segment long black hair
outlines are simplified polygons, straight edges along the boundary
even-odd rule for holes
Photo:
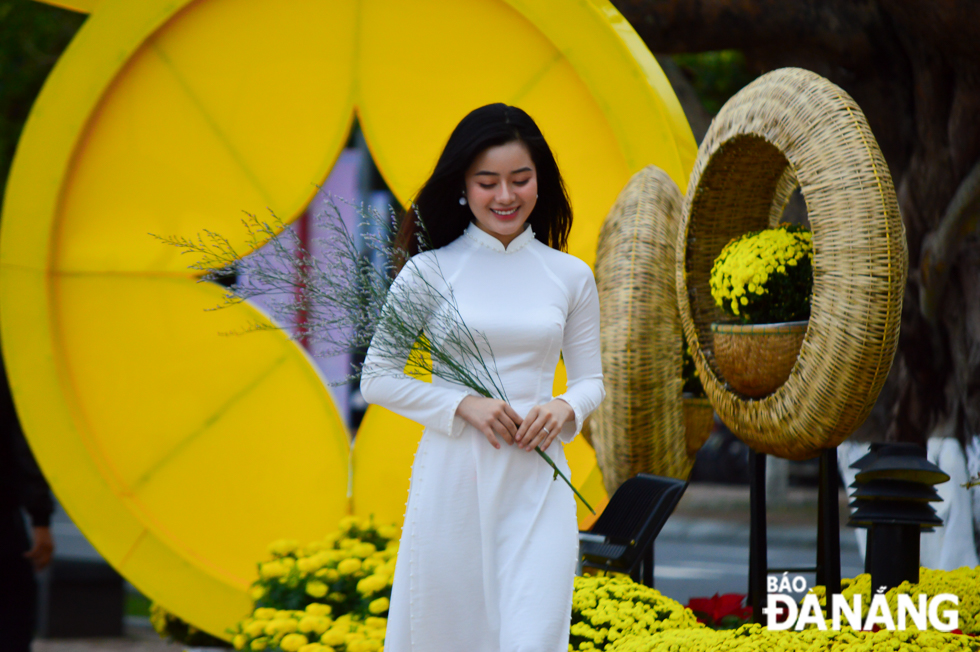
[[[474,218],[470,206],[458,203],[465,188],[465,174],[476,158],[488,148],[518,141],[526,145],[536,169],[538,197],[528,221],[537,239],[549,246],[562,251],[566,250],[568,234],[572,224],[572,212],[563,180],[552,152],[538,127],[529,115],[521,109],[500,102],[475,109],[462,119],[452,133],[431,175],[418,193],[411,208],[404,215],[397,238],[398,245],[413,254],[421,249],[442,247],[459,237]],[[418,221],[424,225],[429,243],[420,247]]]

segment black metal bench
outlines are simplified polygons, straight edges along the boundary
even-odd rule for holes
[[[632,579],[651,587],[654,585],[654,541],[687,488],[688,483],[679,479],[643,474],[638,474],[621,485],[614,494],[605,509],[588,532],[580,532],[580,554],[582,566],[607,571],[628,573]]]

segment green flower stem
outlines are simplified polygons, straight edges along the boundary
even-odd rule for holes
[[[563,480],[594,516],[596,512],[580,492],[576,489],[568,478],[560,471],[550,456],[541,449],[540,446],[536,446],[535,450],[554,471],[554,475],[553,480],[555,480],[560,476]],[[482,387],[473,387],[479,394],[487,398],[497,398],[490,391]],[[506,395],[502,393],[503,398],[501,400],[507,401]]]
[[[560,471],[552,459],[538,446],[536,446],[535,451],[551,466],[554,471],[554,479],[560,476],[572,490],[575,494],[590,511],[593,515],[597,514],[591,506],[577,489],[572,484],[568,478]]]

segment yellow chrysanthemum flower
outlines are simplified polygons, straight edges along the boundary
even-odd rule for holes
[[[299,542],[291,539],[280,539],[269,545],[269,552],[276,556],[285,556],[294,553],[299,547]]]
[[[309,643],[307,637],[301,634],[292,633],[283,637],[279,643],[279,647],[285,652],[298,652],[299,649]]]
[[[358,518],[354,516],[347,516],[342,518],[339,523],[339,529],[342,533],[346,533],[350,532],[353,528],[357,526],[358,522]]]
[[[320,642],[325,645],[333,647],[343,646],[345,642],[345,635],[346,633],[339,628],[331,628],[324,633],[320,638]]]
[[[279,560],[275,560],[264,563],[260,565],[260,576],[264,579],[272,579],[282,577],[288,573],[288,567]]]
[[[361,569],[362,563],[360,559],[352,558],[341,560],[337,567],[337,571],[342,575],[350,575]]]
[[[332,614],[332,606],[319,603],[312,603],[307,605],[305,609],[306,613],[317,616],[328,616]]]
[[[334,650],[323,645],[319,643],[311,643],[299,648],[298,652],[334,652]]]
[[[328,588],[326,584],[318,580],[311,580],[306,583],[305,592],[313,598],[322,598],[327,594]]]
[[[253,638],[261,636],[264,632],[266,627],[270,621],[263,619],[257,619],[247,625],[243,629],[244,633]]]

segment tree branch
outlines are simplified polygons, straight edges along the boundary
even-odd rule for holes
[[[920,260],[920,283],[919,292],[921,312],[928,322],[934,325],[937,321],[950,270],[967,238],[980,228],[980,162],[978,162],[958,187],[937,229],[926,236],[923,245]]]

